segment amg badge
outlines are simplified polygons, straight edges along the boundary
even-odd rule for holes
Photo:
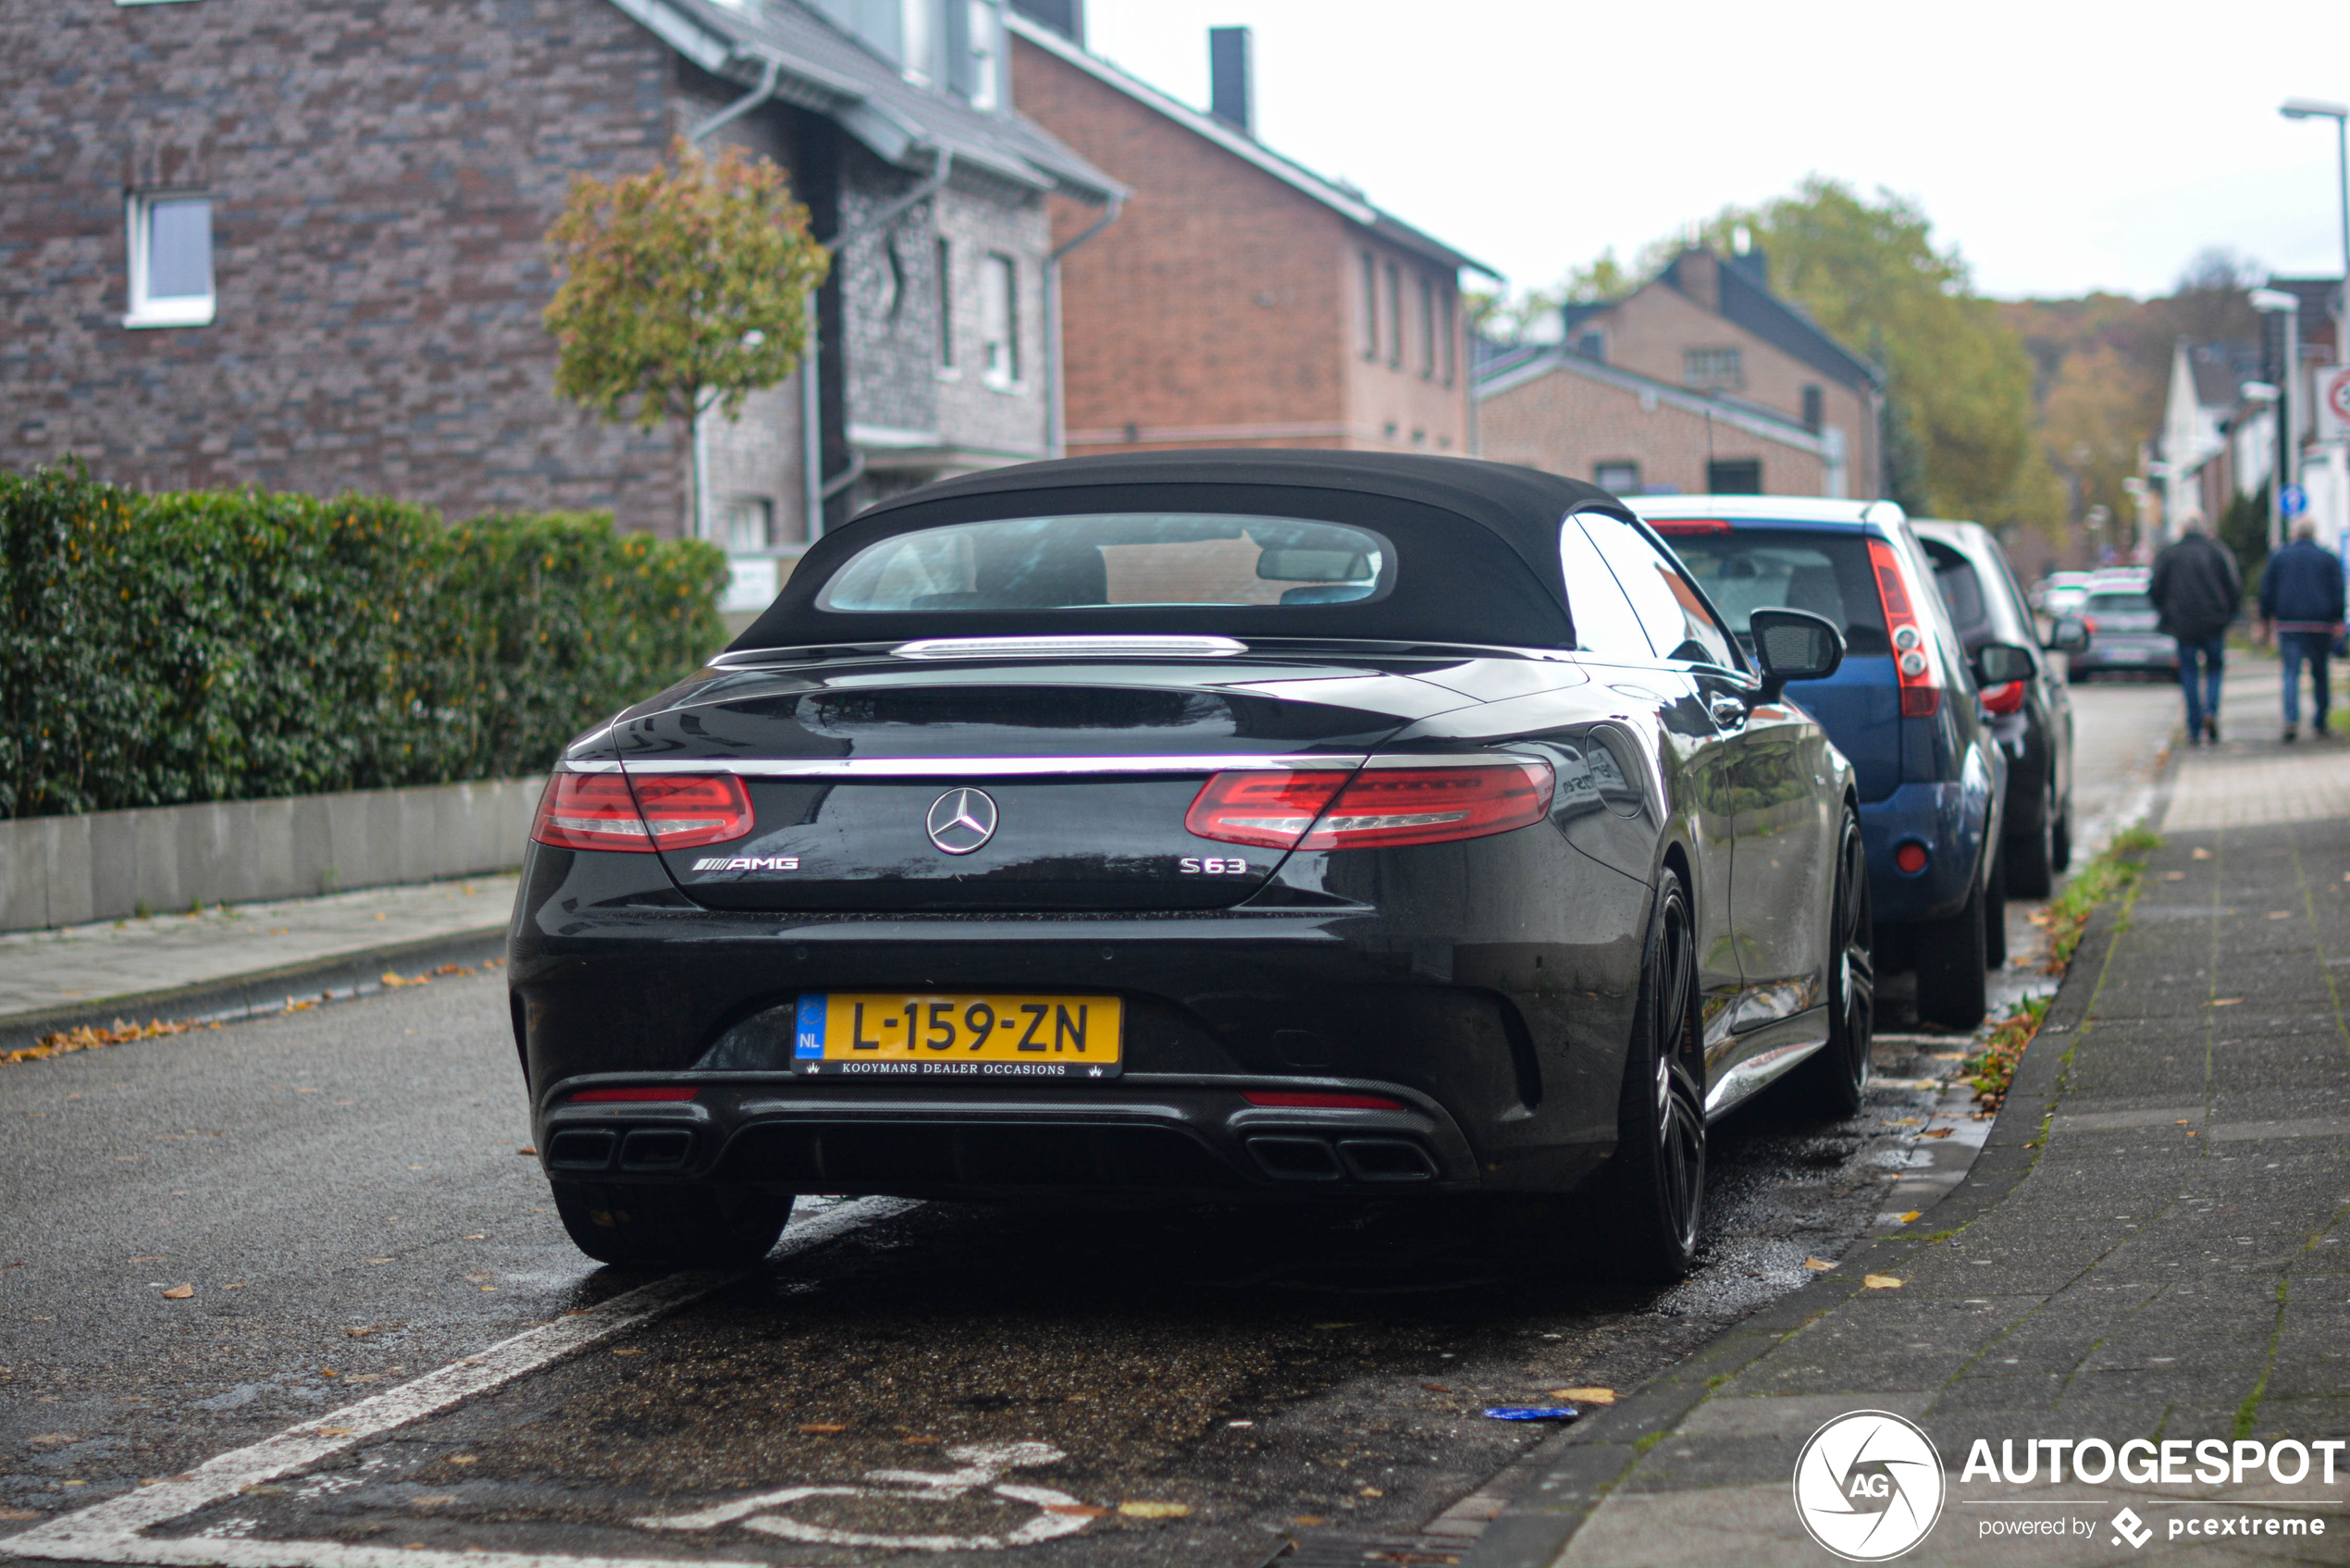
[[[715,871],[794,871],[799,868],[798,857],[711,857],[697,859],[690,868],[694,872]]]

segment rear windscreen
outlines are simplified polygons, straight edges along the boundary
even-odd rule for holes
[[[1889,655],[1890,646],[1865,537],[1857,534],[1830,534],[1796,529],[1739,528],[1730,531],[1668,535],[1668,540],[1693,577],[1740,637],[1750,641],[1750,616],[1758,608],[1791,608],[1820,615],[1843,631],[1849,654]]]
[[[2156,613],[2156,608],[2148,596],[2139,593],[2097,593],[2090,596],[2083,609],[2089,615],[2105,614]]]
[[[843,613],[969,612],[1156,606],[1268,607],[1350,603],[1379,599],[1393,586],[1395,553],[1388,539],[1369,530],[1338,523],[1260,516],[1171,512],[1134,512],[1036,517],[950,525],[898,535],[861,549],[825,583],[816,599],[817,609]]]

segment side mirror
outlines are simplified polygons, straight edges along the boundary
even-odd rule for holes
[[[1985,644],[1973,655],[1974,671],[1978,686],[1985,687],[2030,678],[2035,672],[2035,658],[2031,650],[2017,645],[1993,642]]]
[[[2052,632],[2042,646],[2050,650],[2070,654],[2084,651],[2089,644],[2089,632],[2084,623],[2076,617],[2064,616],[2057,618]]]
[[[1783,608],[1753,610],[1749,619],[1755,652],[1763,674],[1761,702],[1776,701],[1789,682],[1825,679],[1840,667],[1845,650],[1843,635],[1832,623],[1814,613]]]

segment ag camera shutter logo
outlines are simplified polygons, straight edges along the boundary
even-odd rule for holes
[[[1938,1454],[1923,1429],[1902,1417],[1882,1411],[1858,1411],[1835,1418],[1815,1430],[1798,1457],[1793,1482],[1793,1503],[1806,1530],[1822,1548],[1845,1561],[1873,1562],[1891,1560],[1908,1551],[1929,1535],[1943,1507],[1947,1482]]]

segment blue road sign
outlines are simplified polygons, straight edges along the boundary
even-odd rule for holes
[[[2286,518],[2296,518],[2307,510],[2307,496],[2305,488],[2297,485],[2287,485],[2280,491],[2279,498],[2282,513]]]

